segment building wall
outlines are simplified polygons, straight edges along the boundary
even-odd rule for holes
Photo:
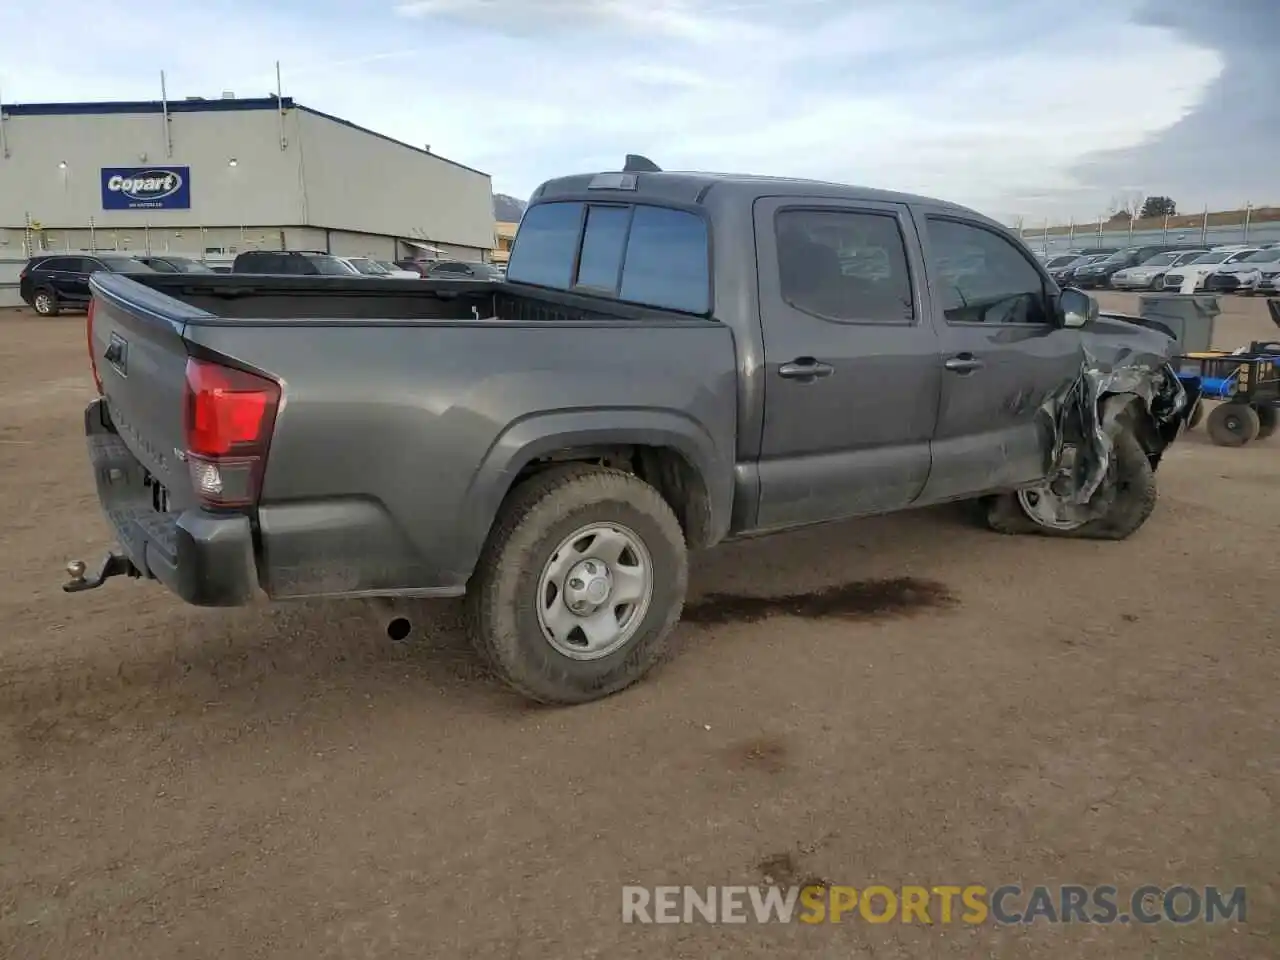
[[[3,124],[8,156],[0,156],[0,238],[20,250],[27,215],[42,225],[44,249],[89,249],[89,217],[94,217],[94,248],[189,252],[213,246],[228,249],[280,248],[282,230],[289,249],[327,247],[345,254],[401,255],[406,249],[388,238],[414,239],[442,248],[444,255],[479,261],[492,246],[493,213],[489,176],[293,104],[286,97],[284,116],[285,150],[280,147],[280,117],[274,101],[174,101],[168,106],[172,155],[166,151],[164,118],[157,103],[9,107]],[[103,210],[101,181],[102,167],[189,166],[191,209]],[[299,244],[297,224],[314,227]]]
[[[21,228],[28,213],[46,228],[85,227],[91,214],[98,228],[140,230],[149,222],[173,228],[305,223],[298,158],[298,110],[286,111],[286,137],[292,142],[288,150],[280,150],[279,119],[274,108],[170,113],[172,157],[166,155],[162,114],[82,113],[58,115],[13,115],[4,123],[9,156],[0,160],[0,227]],[[103,210],[100,169],[114,167],[190,166],[191,209],[187,210]]]
[[[299,116],[309,224],[417,239],[437,245],[441,242],[483,251],[491,248],[493,223],[492,189],[489,176],[401,144],[365,133],[319,114],[300,109]]]

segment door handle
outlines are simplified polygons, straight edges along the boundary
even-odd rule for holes
[[[805,381],[828,377],[834,373],[834,366],[809,357],[802,357],[790,362],[782,364],[778,370],[778,375],[784,378]]]
[[[945,361],[944,365],[946,370],[962,374],[970,373],[983,367],[983,362],[969,353],[962,353]]]

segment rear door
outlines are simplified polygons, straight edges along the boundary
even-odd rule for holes
[[[935,322],[942,338],[943,374],[940,411],[932,445],[933,469],[921,502],[936,502],[966,497],[1032,482],[1045,476],[1052,435],[1042,406],[1053,392],[1072,382],[1082,372],[1082,341],[1079,331],[1058,326],[1053,285],[1028,251],[994,226],[945,210],[923,206],[916,209],[928,264]]]
[[[760,306],[765,352],[765,407],[760,466],[761,493],[758,526],[763,529],[884,512],[908,506],[924,488],[930,472],[930,440],[935,427],[942,377],[937,334],[931,323],[918,240],[906,206],[892,203],[856,203],[818,198],[776,197],[757,200],[754,213]]]
[[[79,277],[82,273],[81,258],[68,256],[58,256],[46,260],[41,266],[41,271],[48,285],[52,286],[59,300],[64,303],[75,303],[83,299],[83,295],[77,293]]]

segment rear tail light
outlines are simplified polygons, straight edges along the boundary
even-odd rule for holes
[[[280,384],[266,377],[191,357],[187,362],[184,405],[184,420],[188,465],[195,492],[206,505],[217,507],[252,506],[258,498],[267,453],[281,396]]]
[[[103,386],[97,365],[97,360],[94,349],[93,327],[96,305],[96,299],[90,299],[86,315],[86,333],[88,350],[92,374],[98,394],[103,395]]]

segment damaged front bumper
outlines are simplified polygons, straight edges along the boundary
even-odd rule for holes
[[[1185,428],[1198,397],[1180,380],[1172,363],[1176,342],[1172,332],[1159,323],[1129,316],[1102,313],[1097,322],[1097,330],[1082,336],[1082,363],[1077,377],[1047,399],[1042,408],[1053,438],[1047,453],[1046,475],[1056,492],[1061,490],[1064,471],[1069,474],[1066,500],[1084,516],[1098,515],[1107,508],[1098,496],[1112,466],[1115,436],[1122,417],[1128,416],[1154,467],[1165,450]]]

